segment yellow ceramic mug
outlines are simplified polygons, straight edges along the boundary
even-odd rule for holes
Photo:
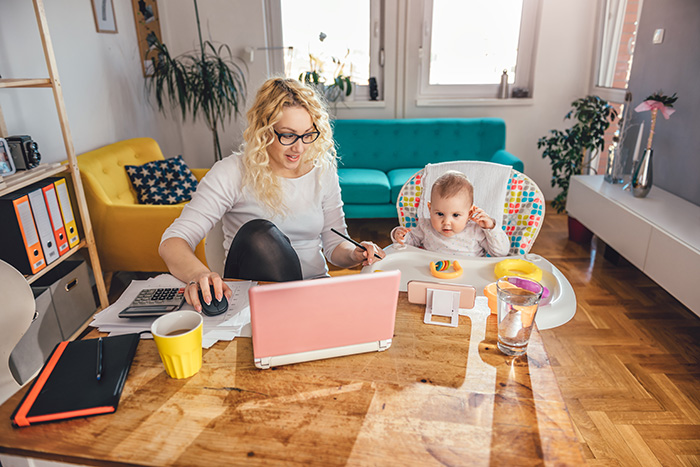
[[[193,311],[175,311],[162,316],[155,320],[151,327],[151,331],[167,374],[173,378],[181,379],[190,377],[197,373],[202,365],[202,338],[203,320],[201,314]]]

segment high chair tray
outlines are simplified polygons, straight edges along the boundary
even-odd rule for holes
[[[496,281],[494,270],[496,264],[506,258],[498,257],[463,257],[428,251],[411,246],[398,249],[391,245],[383,249],[387,255],[384,259],[362,269],[362,273],[393,270],[397,269],[401,271],[400,291],[407,291],[407,283],[412,280],[461,284],[474,286],[478,296],[484,296],[483,290],[486,285]],[[576,297],[572,286],[563,274],[545,258],[535,254],[529,254],[520,256],[509,256],[508,259],[519,258],[531,262],[543,271],[542,284],[549,289],[552,298],[548,305],[540,307],[535,320],[539,329],[550,329],[564,324],[573,318],[576,311]],[[453,279],[437,279],[431,275],[429,264],[440,260],[458,260],[463,269],[463,275]]]

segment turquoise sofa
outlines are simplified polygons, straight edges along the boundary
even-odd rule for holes
[[[397,216],[395,204],[401,188],[410,177],[429,163],[463,160],[489,161],[511,166],[522,173],[525,168],[521,160],[505,150],[506,129],[504,120],[495,118],[431,118],[427,119],[363,120],[335,120],[334,125],[334,136],[339,157],[338,171],[346,218],[389,218]]]

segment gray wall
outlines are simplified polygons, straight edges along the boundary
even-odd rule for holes
[[[629,85],[635,107],[646,97],[660,89],[667,95],[677,93],[679,99],[674,106],[676,112],[666,121],[659,112],[653,141],[654,159],[653,167],[654,185],[696,204],[700,204],[700,87],[700,0],[644,0]],[[650,124],[650,112],[632,113],[630,125],[645,121],[642,147],[646,145]],[[665,29],[663,44],[653,44],[652,39],[655,29]],[[629,138],[624,145],[634,144],[636,138]]]

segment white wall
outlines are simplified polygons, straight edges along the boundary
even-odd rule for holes
[[[78,154],[122,139],[149,135],[159,142],[166,156],[183,155],[191,167],[208,167],[214,162],[211,135],[203,123],[179,123],[179,117],[162,116],[146,98],[137,47],[131,0],[114,0],[118,34],[96,33],[90,3],[86,0],[47,0],[46,9],[75,148]],[[524,160],[527,173],[534,178],[549,199],[555,194],[549,183],[551,170],[536,148],[536,141],[550,129],[563,127],[563,118],[573,100],[586,94],[590,76],[596,2],[589,0],[542,0],[532,105],[475,107],[416,107],[412,95],[416,86],[403,71],[415,46],[413,33],[399,24],[400,18],[389,18],[387,46],[393,45],[399,54],[393,54],[395,67],[386,86],[395,86],[399,94],[395,100],[389,99],[385,107],[338,111],[341,118],[378,117],[502,117],[507,122],[507,149]],[[0,100],[10,134],[29,134],[37,140],[44,161],[51,162],[66,159],[51,92],[44,89],[0,90]],[[0,74],[4,77],[46,77],[46,73],[32,6],[28,0],[0,0],[4,21],[0,33]],[[263,0],[198,0],[205,37],[230,45],[234,53],[243,56],[245,47],[266,47]],[[159,5],[163,40],[175,54],[193,50],[197,44],[193,2],[189,0],[160,0]],[[254,62],[248,64],[249,95],[253,94],[268,73],[263,51],[258,51]],[[245,116],[229,124],[221,135],[224,154],[239,147]],[[411,5],[400,0],[388,0],[401,15]]]
[[[118,34],[96,33],[90,2],[85,0],[44,1],[75,151],[79,154],[123,139],[146,136],[152,137],[158,141],[166,157],[182,154],[191,167],[209,167],[214,162],[212,136],[203,123],[194,124],[190,121],[183,125],[177,113],[163,116],[147,96],[138,52],[133,10],[130,0],[114,0]],[[9,134],[29,134],[38,142],[44,163],[65,160],[66,154],[52,94],[49,89],[3,89],[0,93],[0,101]],[[29,0],[0,0],[3,25],[0,29],[0,75],[4,78],[43,78],[48,76],[32,4]],[[249,44],[264,47],[262,2],[237,1],[229,2],[200,0],[200,13],[205,36],[210,32],[213,39],[230,44],[235,54],[239,52],[234,44],[242,44],[241,50]],[[191,50],[196,43],[196,25],[193,2],[189,0],[171,0],[159,3],[164,41],[176,55]],[[241,143],[241,131],[235,121],[221,136],[224,153],[230,152]],[[264,61],[260,59],[249,71],[250,88],[255,90],[266,74]]]

